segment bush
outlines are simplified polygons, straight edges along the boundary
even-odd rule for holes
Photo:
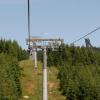
[[[100,77],[99,79],[100,75],[100,67],[98,66],[89,65],[87,66],[72,66],[64,65],[64,66],[60,68],[59,76],[60,82],[60,88],[64,96],[65,95],[66,95],[66,99],[69,100],[100,100]]]
[[[19,67],[17,59],[13,57],[3,53],[1,53],[0,56],[0,100],[19,100],[17,99],[21,97],[21,93],[20,80],[20,67]]]
[[[100,100],[100,48],[93,48],[79,47],[71,46],[63,44],[63,45],[60,46],[57,51],[52,51],[50,48],[47,53],[48,55],[48,66],[55,66],[59,68],[59,74],[58,76],[60,80],[60,90],[61,90],[63,95],[65,95],[67,100]]]
[[[10,55],[18,59],[18,61],[20,61],[28,58],[29,55],[28,55],[27,51],[22,49],[17,42],[18,41],[13,40],[15,41],[7,40],[2,40],[1,38],[0,43],[0,53],[5,53]]]

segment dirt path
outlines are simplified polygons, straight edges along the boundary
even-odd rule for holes
[[[22,74],[22,81],[21,79],[22,84],[22,88],[23,96],[27,96],[30,98],[26,100],[42,100],[42,66],[41,68],[42,64],[40,63],[38,63],[38,68],[36,69],[34,69],[33,64],[31,61],[25,60],[27,61],[22,61],[20,64],[21,68],[23,69]],[[60,91],[59,90],[59,80],[57,79],[58,71],[55,67],[50,67],[52,68],[48,68],[48,100],[65,100],[65,97],[61,95]],[[23,99],[21,100],[25,100],[27,99]]]

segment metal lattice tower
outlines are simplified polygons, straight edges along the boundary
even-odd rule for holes
[[[92,47],[91,43],[89,38],[86,38],[85,41],[86,47]]]

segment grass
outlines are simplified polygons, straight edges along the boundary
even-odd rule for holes
[[[22,73],[22,77],[21,81],[22,85],[21,83],[22,88],[23,96],[29,96],[29,99],[27,99],[28,100],[42,100],[42,63],[38,62],[38,68],[36,69],[34,69],[34,65],[32,61],[26,60],[25,61],[21,61],[20,64],[21,68],[23,69]],[[57,67],[51,67],[49,68],[48,69],[48,100],[65,100],[65,97],[61,95],[60,91],[59,90],[59,80],[57,79],[58,71],[56,68]],[[26,100],[26,99],[20,99],[22,100]]]

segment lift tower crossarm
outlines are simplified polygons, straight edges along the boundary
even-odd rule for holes
[[[30,38],[30,40],[28,39],[26,39],[27,42],[31,41],[29,42],[33,42],[38,41],[36,42],[40,41],[38,42],[45,41],[61,41],[63,43],[64,40],[62,39],[53,39],[41,38]]]

